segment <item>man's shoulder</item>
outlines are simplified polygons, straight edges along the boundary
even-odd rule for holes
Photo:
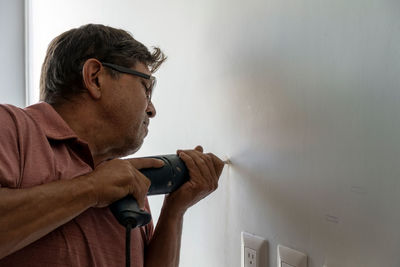
[[[10,130],[14,128],[17,130],[21,130],[28,129],[35,125],[35,123],[33,119],[29,113],[30,113],[28,109],[26,108],[22,108],[9,104],[0,104],[0,125],[1,123],[3,129],[7,127],[9,131]]]
[[[2,127],[1,127],[3,132],[6,131],[15,131],[20,127],[22,123],[21,122],[25,120],[26,120],[26,115],[21,108],[8,104],[0,104],[0,123]]]
[[[10,119],[8,118],[16,119],[21,116],[25,116],[24,115],[23,109],[10,104],[0,104],[0,120],[5,119]]]
[[[21,157],[20,152],[22,136],[24,136],[24,128],[27,129],[25,121],[26,121],[25,115],[22,109],[12,105],[4,104],[0,104],[0,180],[0,187],[6,187],[15,188],[19,186],[21,172],[20,171],[20,161]]]

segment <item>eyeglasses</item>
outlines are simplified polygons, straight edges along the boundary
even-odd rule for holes
[[[110,68],[118,72],[128,74],[134,75],[145,79],[150,81],[150,85],[145,86],[145,92],[149,103],[151,100],[153,90],[156,84],[156,77],[140,72],[131,69],[126,67],[121,66],[114,64],[103,62],[101,62],[103,66]]]

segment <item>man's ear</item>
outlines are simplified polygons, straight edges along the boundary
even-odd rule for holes
[[[84,63],[82,70],[82,76],[84,85],[88,91],[88,92],[92,98],[96,99],[100,99],[101,97],[101,87],[99,81],[99,76],[101,72],[102,66],[102,65],[97,59],[91,58]]]

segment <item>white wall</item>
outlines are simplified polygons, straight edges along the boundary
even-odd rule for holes
[[[400,87],[400,4],[395,0],[340,0],[332,1],[310,0],[284,1],[280,0],[248,1],[230,0],[176,1],[58,1],[33,1],[34,45],[39,53],[34,62],[36,78],[47,45],[54,36],[72,27],[91,22],[106,24],[127,29],[147,45],[160,45],[170,58],[157,74],[159,80],[154,99],[159,114],[151,123],[150,133],[139,155],[172,153],[178,148],[188,148],[199,144],[220,156],[230,155],[234,165],[223,172],[218,192],[190,210],[185,217],[181,261],[182,267],[240,267],[240,232],[244,230],[265,237],[269,242],[270,266],[276,267],[276,246],[282,244],[302,251],[310,255],[309,266],[349,267],[360,266],[400,266],[400,211],[398,205],[400,198]],[[161,200],[155,197],[151,203],[156,217]]]
[[[1,35],[0,49],[0,103],[7,103],[22,107],[25,106],[25,34],[24,30],[25,22],[24,18],[25,14],[24,9],[24,0],[0,0],[0,37]]]

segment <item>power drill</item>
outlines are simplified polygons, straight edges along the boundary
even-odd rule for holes
[[[166,194],[174,191],[177,189],[189,179],[189,175],[188,170],[183,161],[176,154],[171,154],[169,155],[153,156],[150,158],[155,158],[164,161],[164,166],[160,168],[152,168],[139,170],[151,181],[151,185],[147,194],[148,195]],[[131,229],[148,224],[151,220],[151,215],[148,213],[140,209],[135,199],[130,195],[129,195],[111,204],[110,209],[120,224],[126,228],[126,267],[130,267],[130,245]],[[224,163],[227,164],[231,164],[231,162],[228,158]]]
[[[147,194],[148,195],[166,194],[174,191],[189,179],[189,176],[187,168],[182,160],[175,154],[154,156],[150,157],[164,161],[164,166],[160,168],[141,169],[140,171],[151,181],[151,185]],[[111,204],[110,208],[113,214],[121,225],[125,227],[129,226],[132,228],[148,224],[151,220],[151,215],[145,211],[140,209],[134,197],[129,195]]]

